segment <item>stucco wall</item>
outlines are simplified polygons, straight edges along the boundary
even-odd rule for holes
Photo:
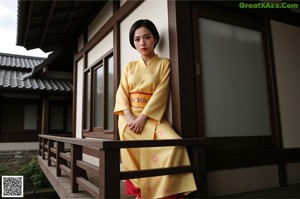
[[[109,50],[113,49],[113,32],[110,32],[107,36],[100,41],[95,47],[88,52],[87,61],[87,65],[89,66],[94,63],[95,63],[95,61],[106,54]]]
[[[83,69],[83,59],[81,59],[77,64],[77,81],[76,104],[76,138],[82,138],[82,125],[83,107]]]
[[[300,28],[295,26],[289,25],[274,21],[271,21],[272,34],[274,53],[278,93],[280,113],[282,133],[283,144],[284,148],[300,147],[300,108],[299,104],[300,100],[300,91],[299,87],[300,83],[300,58],[299,54],[300,50]]]

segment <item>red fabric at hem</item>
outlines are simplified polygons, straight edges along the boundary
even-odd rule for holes
[[[126,194],[129,195],[133,195],[141,197],[141,190],[133,185],[133,183],[129,180],[125,180],[126,188]],[[184,194],[180,193],[180,194],[173,195],[161,198],[162,199],[182,199],[184,198]]]
[[[141,196],[141,190],[133,185],[133,183],[129,180],[125,180],[126,186],[126,194],[129,195],[133,195],[142,197]]]

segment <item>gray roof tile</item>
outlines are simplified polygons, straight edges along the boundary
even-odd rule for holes
[[[69,80],[61,79],[36,78],[32,78],[22,79],[23,75],[27,74],[26,72],[22,71],[16,71],[5,69],[0,69],[0,89],[3,88],[19,88],[35,90],[40,90],[40,91],[44,90],[51,91],[72,92],[73,88],[72,84]]]
[[[32,69],[42,63],[46,58],[41,58],[25,56],[17,55],[6,54],[0,53],[0,89],[20,89],[40,91],[45,91],[68,92],[72,92],[73,90],[72,82],[70,80],[62,79],[46,78],[40,77],[34,78],[30,77],[23,79],[23,77],[28,76],[28,69]]]
[[[31,69],[38,65],[42,63],[46,58],[34,57],[19,55],[8,54],[0,53],[0,66],[14,67],[19,68],[24,68]]]

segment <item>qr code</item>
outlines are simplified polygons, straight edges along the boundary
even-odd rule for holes
[[[23,176],[2,176],[2,197],[23,197]]]

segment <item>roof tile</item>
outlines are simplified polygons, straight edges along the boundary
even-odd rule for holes
[[[19,55],[8,54],[0,53],[0,66],[13,67],[20,68],[24,68],[31,69],[38,65],[42,63],[46,58],[35,57]]]
[[[30,77],[23,79],[23,77],[28,76],[28,69],[32,70],[37,66],[41,64],[45,59],[45,58],[32,57],[28,56],[16,55],[0,53],[0,89],[6,88],[6,89],[10,88],[12,89],[16,88],[20,89],[42,91],[53,91],[68,92],[72,92],[73,88],[72,83],[68,80],[64,79],[46,78],[34,78]]]
[[[26,72],[22,71],[17,71],[5,69],[0,69],[0,89],[3,88],[20,88],[34,90],[38,90],[42,91],[44,90],[51,91],[72,92],[73,88],[72,84],[69,80],[61,79],[56,79],[36,78],[32,78],[22,79],[23,75],[27,74]]]

